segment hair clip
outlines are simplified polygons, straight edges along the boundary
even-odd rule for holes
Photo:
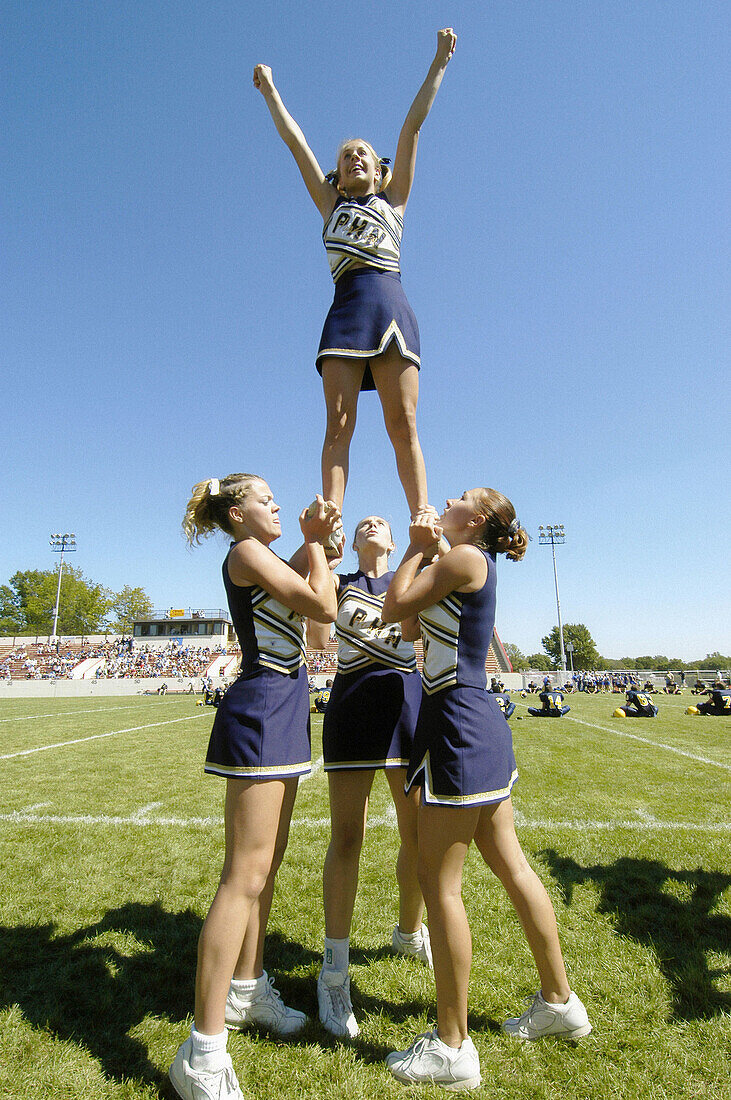
[[[516,516],[513,520],[508,527],[508,535],[512,536],[516,534],[520,528],[520,523]]]

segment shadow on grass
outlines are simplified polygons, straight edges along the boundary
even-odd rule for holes
[[[677,1019],[690,1020],[709,1017],[731,1009],[731,996],[717,989],[713,981],[724,972],[708,970],[707,952],[727,952],[731,943],[731,917],[712,912],[724,891],[731,886],[731,875],[699,869],[674,871],[658,861],[623,857],[608,865],[583,866],[549,849],[540,855],[562,888],[566,903],[570,905],[574,886],[589,882],[600,888],[599,912],[613,916],[617,932],[655,950],[661,970],[671,988],[674,1015]],[[665,888],[674,884],[681,886],[691,895],[685,901]]]
[[[108,912],[102,920],[68,935],[57,935],[54,924],[0,928],[0,1005],[17,1004],[30,1023],[57,1038],[81,1044],[98,1060],[106,1074],[117,1079],[139,1078],[158,1087],[166,1096],[173,1095],[165,1074],[149,1060],[146,1044],[128,1035],[148,1014],[179,1022],[185,1020],[192,1008],[197,942],[202,922],[199,916],[188,910],[172,914],[155,904],[130,903]],[[116,944],[98,942],[109,931],[132,935],[136,941],[128,954]]]
[[[117,1080],[138,1079],[155,1087],[163,1097],[174,1097],[167,1074],[149,1060],[147,1043],[129,1034],[149,1016],[180,1024],[189,1018],[193,1007],[197,944],[203,920],[193,911],[168,912],[158,903],[129,903],[110,911],[99,921],[67,935],[58,935],[53,923],[0,928],[0,1007],[18,1005],[28,1023],[60,1040],[80,1044],[98,1061],[107,1076]],[[319,1025],[315,980],[311,972],[322,956],[271,928],[266,940],[265,965],[274,974],[285,1001],[302,1009],[311,1017],[300,1041],[317,1043],[326,1049],[337,1044]],[[353,991],[357,1012],[384,1015],[399,1023],[419,1015],[431,1006],[416,999],[393,1004],[359,992],[354,982]],[[359,1039],[354,1045],[365,1062],[381,1061],[391,1048]],[[492,1028],[495,1022],[480,1017],[473,1020],[474,1027]],[[362,954],[379,958],[391,954],[387,949]],[[307,976],[291,972],[309,968]]]

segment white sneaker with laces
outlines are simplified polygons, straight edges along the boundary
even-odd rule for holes
[[[242,997],[234,988],[230,988],[227,997],[225,1011],[225,1026],[230,1029],[241,1029],[251,1026],[260,1026],[282,1036],[290,1036],[299,1032],[307,1022],[306,1014],[285,1005],[271,977],[264,971],[262,976],[264,980],[261,991],[247,998]]]
[[[335,1036],[345,1038],[355,1038],[360,1030],[354,1015],[350,992],[350,977],[336,971],[329,972],[321,971],[317,983],[319,1018],[325,1029]]]
[[[510,1018],[503,1023],[502,1030],[507,1034],[519,1039],[532,1041],[543,1037],[552,1036],[564,1039],[577,1039],[588,1035],[592,1030],[585,1007],[576,994],[572,992],[566,1004],[553,1004],[545,1001],[540,990],[530,1000],[529,1008],[518,1018]]]
[[[402,1082],[411,1084],[424,1083],[435,1083],[449,1091],[468,1090],[478,1087],[481,1082],[479,1057],[471,1039],[467,1036],[459,1049],[452,1048],[442,1042],[434,1030],[417,1037],[407,1050],[393,1052],[386,1057],[386,1065],[394,1076]]]
[[[405,937],[401,932],[398,925],[394,929],[392,940],[392,948],[398,954],[407,955],[417,958],[433,970],[433,963],[429,932],[427,926],[422,924],[419,930],[419,939],[415,942]]]
[[[234,1070],[230,1056],[226,1054],[222,1068],[214,1072],[193,1069],[190,1064],[192,1041],[189,1037],[181,1046],[169,1071],[169,1077],[178,1095],[184,1100],[243,1100],[243,1096]]]

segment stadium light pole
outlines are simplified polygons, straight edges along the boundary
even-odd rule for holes
[[[60,595],[64,556],[65,553],[76,551],[75,533],[53,533],[50,538],[50,545],[53,552],[60,553],[58,582],[56,600],[55,606],[53,610],[54,619],[52,639],[55,643],[58,651],[58,639],[57,632],[60,604]]]
[[[566,676],[566,659],[564,645],[556,561],[555,546],[563,544],[565,540],[564,525],[555,525],[539,526],[539,545],[551,545],[552,549],[557,607],[559,640],[560,644],[561,669],[562,675]]]

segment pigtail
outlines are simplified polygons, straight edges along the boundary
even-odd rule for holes
[[[229,535],[234,535],[228,510],[235,504],[243,501],[253,482],[261,480],[258,476],[242,473],[228,476],[222,480],[214,477],[193,485],[191,497],[187,505],[182,525],[189,546],[200,544],[201,540],[220,530]]]

